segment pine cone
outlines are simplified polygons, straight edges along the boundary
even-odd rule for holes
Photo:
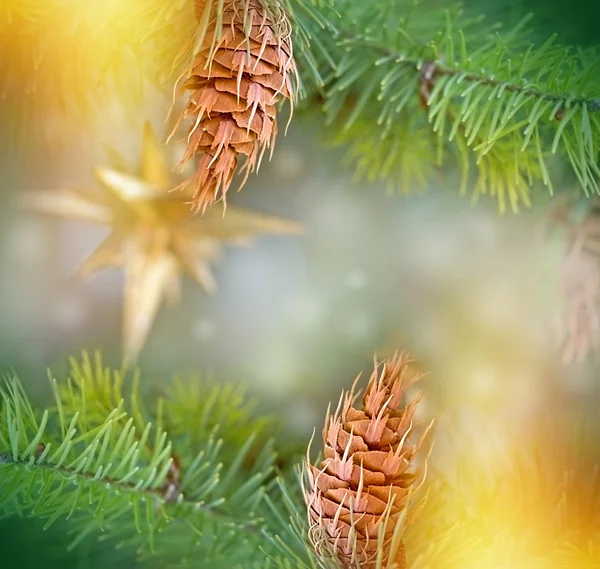
[[[218,17],[211,5],[205,6],[205,0],[196,0],[196,15],[200,21],[206,9],[211,10],[202,47],[195,57],[193,68],[182,85],[184,91],[191,91],[188,101],[175,127],[175,131],[184,119],[191,119],[192,124],[187,137],[187,149],[180,164],[182,166],[197,155],[201,155],[195,173],[179,187],[193,190],[192,206],[194,211],[203,211],[219,199],[225,200],[242,154],[245,160],[243,168],[245,174],[240,186],[240,190],[250,173],[257,170],[267,147],[272,151],[277,133],[276,106],[282,99],[289,99],[294,104],[297,69],[293,58],[289,21],[281,8],[267,9],[261,0],[225,0],[222,15],[222,27],[218,23]]]
[[[413,428],[413,414],[422,397],[419,393],[408,405],[402,407],[402,400],[407,390],[420,376],[409,377],[407,356],[395,354],[380,367],[376,360],[360,409],[355,407],[355,386],[341,398],[335,414],[328,412],[323,433],[325,457],[319,468],[307,462],[306,469],[308,484],[305,492],[310,528],[310,539],[316,551],[322,555],[333,555],[344,569],[380,569],[384,567],[401,569],[405,567],[404,547],[401,540],[404,527],[402,514],[407,506],[407,500],[419,475],[416,468],[411,472],[411,464],[429,429],[427,429],[417,444],[408,444],[407,439]],[[383,553],[382,564],[376,563],[379,550]]]

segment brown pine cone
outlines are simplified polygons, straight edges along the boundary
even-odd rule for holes
[[[206,5],[205,0],[196,0],[196,15],[201,21],[206,10],[211,10],[202,47],[196,55],[192,71],[186,75],[182,89],[192,93],[175,127],[175,131],[184,119],[190,119],[191,125],[187,139],[187,149],[180,164],[182,166],[197,155],[201,155],[195,173],[179,187],[193,190],[192,210],[201,212],[221,198],[224,203],[241,155],[244,159],[242,187],[250,173],[258,169],[267,148],[272,152],[277,132],[277,104],[284,99],[294,102],[297,82],[290,35],[290,25],[282,9],[268,11],[260,0],[225,0],[222,15],[222,27],[218,23],[216,9]]]
[[[305,492],[310,528],[310,539],[317,553],[333,555],[344,569],[377,569],[384,568],[405,569],[404,547],[401,541],[408,498],[419,476],[418,469],[411,469],[412,462],[429,429],[427,429],[417,444],[409,444],[407,440],[413,428],[413,415],[422,397],[419,393],[406,406],[401,403],[407,389],[421,376],[409,377],[408,360],[405,354],[397,354],[384,362],[382,367],[376,362],[360,407],[355,407],[355,386],[343,395],[334,414],[328,412],[323,433],[325,457],[318,468],[307,461],[306,469],[308,482]],[[377,561],[378,553],[382,556],[379,565]]]

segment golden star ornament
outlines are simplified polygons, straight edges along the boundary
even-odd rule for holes
[[[226,213],[211,208],[201,217],[192,215],[188,204],[182,203],[181,195],[170,192],[173,187],[167,159],[150,125],[145,124],[139,169],[135,176],[111,167],[97,167],[94,172],[103,191],[63,189],[25,192],[20,201],[25,210],[76,220],[83,220],[109,226],[111,230],[108,236],[77,270],[77,277],[85,278],[102,269],[123,267],[125,271],[123,326],[123,351],[127,361],[135,361],[143,348],[163,299],[179,301],[181,277],[186,272],[210,295],[217,291],[217,285],[210,266],[222,253],[223,245],[227,243],[248,244],[257,234],[300,234],[304,230],[300,223],[261,213],[231,206]]]

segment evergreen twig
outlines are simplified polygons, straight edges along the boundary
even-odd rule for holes
[[[585,194],[599,193],[600,89],[596,71],[600,61],[595,50],[571,49],[555,45],[556,35],[538,47],[527,44],[529,18],[501,34],[498,26],[489,26],[464,14],[460,4],[442,8],[434,1],[385,0],[369,7],[350,0],[338,0],[335,7],[341,14],[338,33],[324,39],[325,49],[334,63],[322,89],[315,85],[313,93],[322,99],[322,107],[337,143],[345,143],[361,177],[386,180],[390,186],[408,189],[417,182],[432,182],[420,172],[447,164],[451,154],[462,172],[461,192],[472,186],[475,197],[482,194],[496,195],[501,211],[530,203],[530,188],[540,181],[553,191],[552,155],[566,159]],[[406,168],[394,166],[409,163],[414,175],[406,176]],[[479,175],[474,185],[470,175],[473,170]],[[413,142],[425,140],[428,150]],[[327,62],[322,58],[319,63],[324,70]]]
[[[233,389],[204,383],[202,390],[187,390],[187,397],[195,393],[197,398],[186,402],[203,420],[202,427],[193,433],[180,420],[181,381],[172,392],[168,387],[152,412],[146,409],[139,387],[139,374],[129,386],[123,369],[114,371],[104,367],[99,356],[93,360],[86,356],[80,361],[72,360],[70,378],[65,382],[52,382],[56,406],[41,413],[35,410],[16,377],[8,378],[0,392],[0,511],[2,515],[26,514],[44,520],[46,528],[63,518],[70,521],[75,534],[70,547],[75,547],[87,537],[101,532],[137,549],[140,555],[169,553],[169,559],[195,554],[215,564],[232,562],[227,566],[237,567],[235,560],[242,553],[248,562],[261,558],[258,549],[266,508],[263,499],[274,473],[275,459],[272,444],[265,440],[265,420],[253,420],[242,397],[227,399]],[[229,545],[234,535],[237,543],[234,551]]]

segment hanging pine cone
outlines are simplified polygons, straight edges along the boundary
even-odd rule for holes
[[[217,14],[212,2],[196,0],[196,16],[202,23],[201,35],[203,39],[190,73],[186,73],[182,88],[184,92],[192,92],[175,127],[175,131],[184,119],[191,119],[186,149],[180,167],[199,154],[196,172],[179,187],[192,190],[192,210],[202,212],[219,199],[224,201],[241,157],[244,161],[242,187],[250,173],[258,169],[267,148],[272,152],[277,132],[277,104],[284,99],[289,99],[293,106],[297,82],[296,67],[293,57],[289,21],[279,3],[262,0],[225,0],[221,14]]]
[[[402,406],[402,400],[407,390],[420,376],[409,377],[408,360],[404,354],[396,355],[384,362],[381,368],[376,360],[360,409],[354,406],[356,396],[353,388],[343,395],[334,414],[328,412],[323,433],[325,457],[318,468],[307,461],[306,469],[308,484],[305,492],[310,528],[310,539],[317,553],[323,556],[333,556],[344,569],[405,569],[405,555],[402,540],[407,502],[419,476],[418,469],[411,469],[412,463],[429,429],[427,429],[417,444],[409,444],[407,440],[413,428],[413,416],[421,397],[418,393],[408,405]]]

